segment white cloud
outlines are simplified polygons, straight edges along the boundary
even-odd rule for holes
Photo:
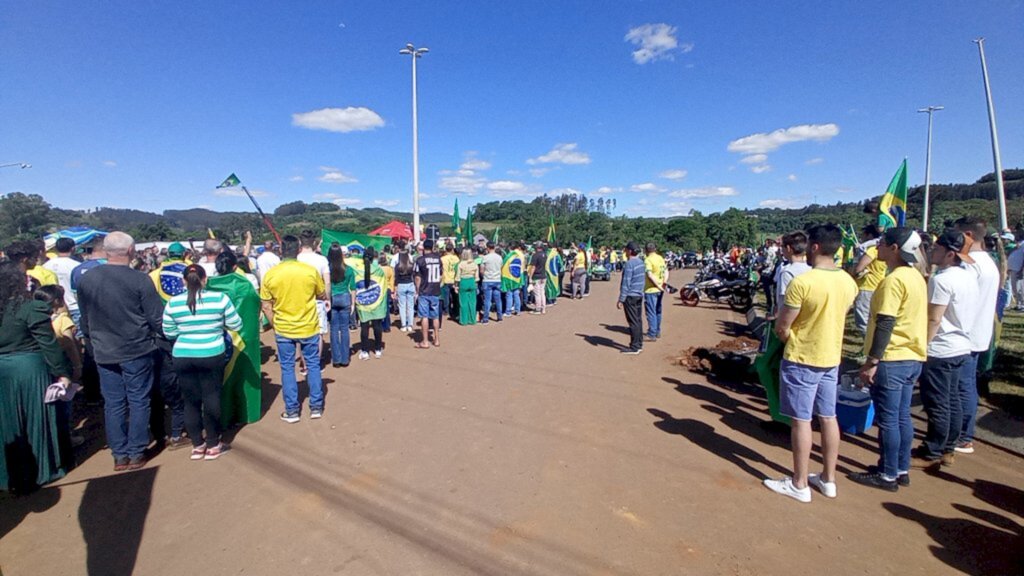
[[[809,124],[793,126],[788,128],[778,129],[769,133],[758,133],[746,136],[729,142],[727,147],[728,151],[743,154],[765,154],[776,150],[786,144],[804,141],[817,141],[822,142],[827,141],[839,134],[839,126],[833,123],[826,124]]]
[[[760,164],[764,163],[767,159],[767,154],[754,154],[745,157],[740,160],[740,162],[748,164]]]
[[[762,164],[760,165],[753,166],[749,169],[755,174],[759,174],[770,171],[773,168],[767,164]]]
[[[763,208],[796,208],[801,207],[805,204],[797,200],[787,199],[767,199],[759,202],[759,206]]]
[[[539,178],[543,176],[547,173],[557,169],[559,167],[545,167],[541,168],[532,168],[528,170],[530,175],[535,178]]]
[[[738,195],[738,191],[732,187],[724,186],[713,186],[700,188],[682,189],[670,192],[669,197],[688,199],[724,197],[729,197]]]
[[[485,185],[487,180],[485,178],[472,176],[462,176],[456,175],[454,176],[446,176],[442,178],[438,186],[443,189],[449,192],[458,194],[475,195]]]
[[[675,202],[667,202],[660,205],[664,212],[663,216],[685,216],[690,214],[692,207],[688,202],[682,201]]]
[[[289,178],[290,183],[291,182],[302,182],[304,179],[304,177],[300,175],[296,175]]]
[[[244,191],[239,187],[233,188],[219,188],[214,190],[213,195],[225,197],[245,197],[246,195]],[[268,192],[261,190],[255,189],[248,192],[255,197],[264,197],[268,196]]]
[[[550,163],[557,163],[574,165],[581,164],[588,164],[592,161],[587,153],[577,151],[578,146],[577,143],[561,143],[556,145],[553,149],[547,153],[536,158],[532,158],[525,161],[530,165]]]
[[[318,194],[314,194],[312,198],[320,200],[328,200],[340,206],[357,205],[362,203],[362,199],[355,198],[343,197],[335,193],[322,193]]]
[[[790,174],[787,176],[787,180],[791,182],[794,182],[798,180],[798,177],[795,175],[797,174]]]
[[[511,192],[524,190],[526,187],[524,183],[518,181],[502,180],[490,182],[486,185],[488,189],[492,191]]]
[[[206,204],[203,204],[196,206],[196,208],[210,210],[211,210],[214,208],[210,205]]]
[[[111,160],[107,160],[102,163],[105,167],[109,167],[112,168],[117,166],[118,165],[116,161]]]
[[[381,207],[392,207],[397,206],[400,202],[397,200],[392,199],[390,200],[374,200],[373,205]],[[423,197],[422,193],[420,196]]]
[[[600,196],[607,196],[618,193],[622,193],[623,189],[619,187],[614,188],[607,186],[602,186],[595,190],[591,195]]]
[[[686,53],[692,51],[693,47],[692,43],[685,44],[680,48],[676,34],[678,29],[665,23],[646,24],[630,29],[624,38],[624,40],[638,47],[632,53],[633,62],[641,65],[650,62],[665,59],[672,60],[677,49],[681,52]]]
[[[820,164],[824,162],[824,158],[819,157],[815,157],[815,158],[808,159],[805,163],[807,165],[815,165]]]
[[[677,169],[670,169],[658,174],[662,178],[672,180],[682,180],[687,176],[688,172],[687,170]]]
[[[317,179],[322,182],[339,184],[348,183],[355,183],[359,181],[356,178],[344,172],[337,168],[328,166],[320,166],[320,170],[324,173]]]
[[[490,169],[493,165],[489,162],[475,158],[468,158],[459,166],[463,170],[482,171]]]
[[[557,196],[565,194],[573,195],[577,195],[581,194],[581,191],[577,189],[569,187],[565,187],[561,188],[556,188],[547,192],[551,196]]]
[[[348,107],[344,108],[324,108],[303,113],[292,114],[292,125],[315,130],[322,130],[345,133],[356,131],[367,131],[384,126],[384,120],[373,110],[363,107]]]
[[[646,182],[648,183],[635,184],[629,187],[631,192],[662,192],[666,189],[662,187],[650,182]]]

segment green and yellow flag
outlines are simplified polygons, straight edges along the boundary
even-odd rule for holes
[[[883,230],[887,228],[905,226],[907,203],[907,163],[905,158],[893,177],[886,191],[881,198],[879,206],[879,217],[878,224]]]
[[[464,234],[464,242],[467,246],[473,243],[473,238],[474,234],[473,230],[472,217],[473,216],[472,209],[467,209],[467,213],[466,224]]]
[[[547,241],[550,245],[554,245],[556,241],[556,229],[553,217],[553,215],[549,215],[550,219],[549,227],[547,235]]]
[[[522,254],[515,250],[510,250],[506,252],[503,260],[502,271],[501,292],[507,292],[519,289],[522,286],[524,271]]]
[[[386,246],[392,244],[392,239],[388,237],[344,232],[326,229],[322,229],[322,240],[324,251],[335,241],[350,251],[355,250],[361,252],[365,251],[366,247],[372,246],[378,250],[382,249]]]
[[[225,369],[222,393],[221,420],[225,426],[237,423],[251,423],[260,420],[261,411],[260,326],[260,299],[255,289],[246,277],[237,274],[208,277],[207,290],[225,293],[231,301],[242,320],[242,327],[238,332],[228,331],[232,344],[232,354]]]
[[[386,279],[385,270],[374,260],[371,265],[369,282],[366,282],[365,273],[365,260],[361,259],[357,260],[352,259],[347,262],[351,263],[348,273],[355,273],[356,285],[355,303],[360,322],[383,319],[388,311]]]
[[[219,185],[215,188],[227,188],[234,187],[240,185],[240,181],[236,175],[233,173],[228,177]]]
[[[563,262],[561,257],[555,248],[550,248],[547,253],[546,268],[547,279],[545,288],[547,299],[553,300],[559,297],[561,293],[561,287],[558,281],[559,273],[562,269]]]
[[[458,200],[456,197],[455,201],[451,224],[453,231],[453,235],[456,240],[456,244],[460,244],[462,234],[460,214],[458,204]]]

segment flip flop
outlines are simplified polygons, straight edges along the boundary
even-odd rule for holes
[[[418,343],[415,346],[415,348],[420,349],[429,349],[430,347],[430,345],[429,344],[425,345]]]

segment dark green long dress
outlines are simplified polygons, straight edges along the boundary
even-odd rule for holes
[[[472,325],[476,324],[477,316],[477,283],[474,277],[460,279],[459,284],[459,323],[462,325]]]
[[[0,457],[0,489],[24,492],[63,477],[72,462],[65,430],[59,426],[55,404],[44,404],[45,390],[58,376],[70,376],[67,362],[52,330],[49,306],[41,301],[28,300],[19,305],[8,304],[0,321],[0,440],[3,444],[3,453]]]

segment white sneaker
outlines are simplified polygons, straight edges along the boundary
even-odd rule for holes
[[[359,359],[362,360],[367,360],[369,359],[369,355],[366,351],[361,351],[359,354]]]
[[[790,477],[785,477],[778,480],[766,479],[762,482],[766,487],[779,494],[790,497],[803,503],[809,503],[811,500],[811,492],[809,487],[802,489],[798,489],[794,486]]]
[[[382,351],[380,350],[378,350],[374,352],[374,357],[378,359],[380,359],[382,356]]]
[[[808,474],[808,484],[816,488],[825,496],[829,498],[837,498],[837,487],[835,482],[826,482],[822,480],[819,474]]]

